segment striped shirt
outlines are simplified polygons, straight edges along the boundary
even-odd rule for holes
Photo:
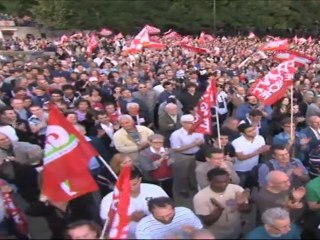
[[[157,220],[151,215],[144,217],[138,224],[136,230],[136,239],[164,239],[174,234],[180,234],[182,231],[182,227],[187,226],[191,226],[197,229],[202,229],[203,225],[199,219],[190,209],[183,207],[175,207],[175,215],[171,223],[167,224],[162,223]]]

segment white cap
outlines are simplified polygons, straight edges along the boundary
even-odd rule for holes
[[[195,120],[193,115],[189,114],[181,116],[181,120],[179,121],[184,122],[194,122],[194,120]]]
[[[18,140],[18,136],[17,138],[16,132],[14,128],[8,125],[4,126],[0,126],[0,133],[5,135],[13,142],[17,142]]]

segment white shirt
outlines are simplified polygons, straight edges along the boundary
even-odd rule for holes
[[[228,94],[226,92],[222,91],[217,95],[217,105],[218,113],[221,115],[226,114],[228,112],[227,103],[226,99],[228,98]]]
[[[164,86],[163,88],[162,84],[158,84],[160,85],[156,85],[154,88],[153,86],[153,89],[156,93],[158,97],[159,96],[161,92],[162,93],[164,90]]]
[[[130,216],[133,212],[138,211],[142,211],[147,215],[151,214],[148,210],[148,206],[147,205],[148,201],[152,198],[163,197],[168,197],[168,196],[164,190],[160,187],[156,185],[152,184],[141,183],[140,190],[140,194],[135,198],[131,197],[130,199],[130,203],[128,213]],[[108,214],[113,197],[113,192],[107,194],[102,200],[100,207],[100,217],[104,220],[108,218]],[[138,223],[132,221],[129,225],[129,238],[134,238],[136,227]]]
[[[318,141],[320,138],[320,129],[315,129],[311,127],[310,128],[313,132],[315,135]]]
[[[199,219],[190,209],[183,207],[175,207],[175,214],[172,222],[168,224],[164,224],[155,219],[152,215],[147,216],[142,219],[137,226],[136,231],[136,239],[164,239],[170,237],[170,235],[177,233],[181,233],[183,226],[191,226],[197,229],[202,229],[203,225]]]
[[[204,135],[200,133],[195,133],[189,134],[184,128],[180,128],[172,133],[170,137],[171,147],[172,148],[179,148],[192,143],[196,140],[199,139],[204,141]],[[194,147],[187,150],[183,151],[184,154],[195,154],[199,149],[198,145]]]
[[[238,153],[248,154],[252,153],[258,149],[259,148],[265,145],[265,141],[263,137],[261,135],[257,135],[252,142],[247,140],[243,135],[239,137],[233,141],[232,142],[233,147],[235,148],[235,152]],[[246,172],[246,171],[250,171],[253,167],[257,165],[259,161],[259,155],[250,158],[246,160],[241,161],[237,159],[236,160],[234,164],[234,167],[235,171]]]
[[[113,125],[114,124],[110,123],[108,125],[101,123],[100,124],[101,128],[103,129],[112,141],[110,144],[111,148],[112,147],[114,146],[113,139],[114,130]]]

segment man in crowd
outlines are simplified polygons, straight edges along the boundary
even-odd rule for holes
[[[184,238],[184,232],[189,228],[201,229],[203,227],[201,222],[197,216],[189,209],[184,207],[175,207],[175,203],[172,199],[165,197],[151,199],[148,203],[148,208],[151,215],[145,217],[141,220],[137,226],[136,231],[136,235],[137,239],[166,239],[171,237],[169,236],[176,236]]]

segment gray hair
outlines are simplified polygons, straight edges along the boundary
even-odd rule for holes
[[[154,134],[148,137],[148,141],[152,142],[153,141],[157,139],[162,140],[164,140],[164,136],[163,136],[159,134]]]
[[[126,114],[122,114],[124,115],[120,115],[118,118],[118,121],[121,122],[123,120],[128,120],[133,121],[133,119],[130,115]]]
[[[286,210],[282,208],[278,207],[274,208],[271,208],[266,210],[262,215],[262,222],[265,224],[269,225],[273,225],[274,221],[277,220],[281,220],[285,219],[290,218],[289,212]]]
[[[131,102],[127,104],[126,107],[127,111],[130,107],[136,107],[140,108],[139,104],[134,102]]]
[[[173,108],[177,109],[177,105],[173,103],[169,103],[165,105],[165,110],[167,111],[169,109],[173,109]]]

